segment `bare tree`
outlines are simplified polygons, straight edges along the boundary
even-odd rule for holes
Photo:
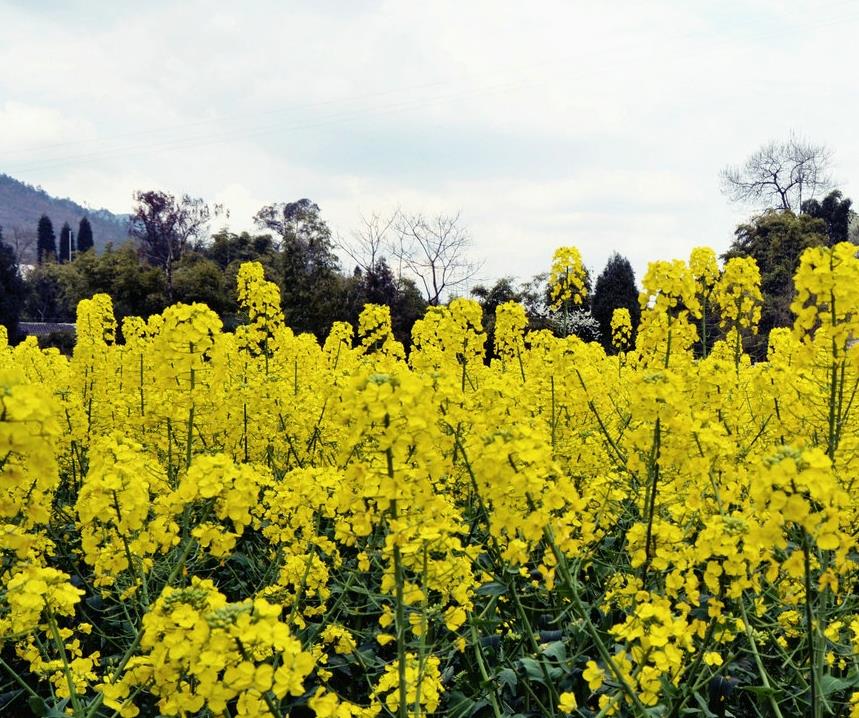
[[[826,146],[809,142],[792,134],[787,141],[768,143],[748,158],[743,166],[729,166],[721,171],[722,191],[733,201],[759,205],[760,209],[774,208],[799,212],[803,202],[833,187],[830,171],[831,152]]]
[[[383,216],[375,212],[368,216],[360,215],[361,226],[351,233],[351,240],[344,240],[338,237],[336,244],[341,249],[350,257],[363,272],[369,272],[374,270],[382,259],[385,249],[392,245],[391,237],[397,216],[397,212],[387,216]]]
[[[37,239],[36,232],[30,229],[23,229],[20,227],[16,226],[11,228],[11,237],[7,240],[14,248],[17,259],[20,264],[31,263],[35,263],[35,247]]]
[[[393,224],[396,241],[390,250],[400,264],[400,272],[404,268],[414,275],[423,288],[428,303],[434,305],[438,304],[444,292],[464,284],[475,276],[483,264],[471,260],[467,254],[473,243],[467,230],[461,223],[461,214],[451,215],[440,214],[434,217],[427,218],[420,214],[407,214],[399,212]]]

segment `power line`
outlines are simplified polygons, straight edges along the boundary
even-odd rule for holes
[[[559,64],[558,58],[534,64],[530,68],[518,67],[518,75],[525,75],[522,79],[428,97],[417,97],[384,104],[345,109],[314,120],[289,124],[277,123],[258,127],[229,129],[205,136],[188,136],[102,149],[57,157],[32,160],[8,169],[18,173],[48,169],[73,163],[155,151],[177,150],[221,144],[232,141],[248,139],[275,132],[290,133],[340,123],[348,123],[362,118],[383,115],[436,105],[460,99],[501,93],[552,82],[547,79],[541,81],[534,79],[533,69]],[[401,89],[394,89],[305,104],[291,108],[253,114],[255,118],[262,116],[274,116],[306,110],[436,87],[447,84],[443,80]],[[246,113],[234,113],[213,118],[114,136],[113,138],[72,141],[43,146],[43,149],[110,142],[126,137],[169,132],[206,125],[226,119],[243,117]],[[627,61],[627,56],[636,55],[636,48],[627,42],[592,53],[584,53],[564,60],[578,59],[579,76],[594,71],[582,68],[581,61],[607,55],[611,64]],[[834,18],[830,16],[808,30],[844,23],[845,17]],[[667,40],[669,44],[695,39],[696,33],[686,33]],[[730,39],[725,37],[720,43],[696,55],[700,56],[719,51]],[[774,31],[770,35],[757,33],[754,38],[761,39],[780,34]],[[31,148],[12,151],[17,154],[40,150]]]

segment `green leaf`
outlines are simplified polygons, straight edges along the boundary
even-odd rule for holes
[[[523,657],[519,659],[519,663],[524,669],[528,680],[545,685],[546,681],[546,672],[550,680],[554,682],[559,680],[564,673],[561,668],[554,666],[546,666],[545,664],[541,667],[540,661],[529,657]],[[543,668],[547,669],[545,674]]]
[[[859,685],[859,672],[855,672],[843,677],[839,677],[828,674],[822,676],[820,682],[820,691],[823,696],[828,696],[834,693],[846,690]]]
[[[235,551],[230,557],[229,561],[236,563],[245,568],[253,567],[251,560],[243,553],[239,551]]]
[[[775,696],[777,692],[773,688],[761,685],[759,686],[746,686],[742,689],[764,698],[771,696]]]
[[[451,718],[467,718],[472,714],[475,701],[458,691],[450,693],[449,700],[449,709]]]
[[[554,658],[559,662],[563,662],[566,661],[567,657],[566,647],[564,641],[554,641],[547,644],[541,648],[543,655]]]
[[[518,682],[518,677],[515,671],[510,668],[505,668],[498,672],[497,677],[498,683],[502,686],[508,686],[514,692]]]
[[[529,680],[546,685],[545,684],[545,679],[538,661],[529,657],[521,657],[518,662],[524,670]]]
[[[40,697],[33,696],[28,699],[28,704],[33,714],[42,718],[47,715],[48,711],[47,705],[45,703]]]
[[[489,704],[488,700],[484,699],[480,699],[472,705],[472,707],[470,711],[469,716],[473,716],[479,712],[482,709],[488,706]]]
[[[700,712],[692,708],[685,709],[682,713],[690,715],[702,715],[708,718],[718,718],[709,708],[707,702],[701,694],[695,691],[694,697],[700,708]]]
[[[481,585],[475,592],[480,595],[497,596],[506,594],[507,590],[507,586],[500,582],[494,581]]]

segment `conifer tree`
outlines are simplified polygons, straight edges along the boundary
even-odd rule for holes
[[[633,341],[640,318],[640,308],[634,272],[628,259],[615,252],[609,259],[603,271],[597,279],[592,300],[592,314],[599,323],[600,327],[601,341],[606,351],[613,351],[611,340],[611,318],[615,309],[623,307],[629,310],[633,331]]]
[[[20,274],[17,259],[13,248],[3,242],[2,227],[0,227],[0,325],[6,328],[9,341],[15,341],[18,331],[18,322],[21,308],[24,304],[25,286]]]
[[[71,229],[69,223],[65,222],[61,229],[59,240],[59,262],[62,264],[70,261],[72,257],[72,249],[71,244],[72,240],[71,233]]]
[[[77,238],[77,249],[78,253],[82,253],[90,249],[94,246],[92,227],[87,217],[83,217],[80,222]]]
[[[57,253],[56,238],[51,220],[47,215],[42,215],[38,223],[37,234],[37,259],[39,264],[57,258]]]

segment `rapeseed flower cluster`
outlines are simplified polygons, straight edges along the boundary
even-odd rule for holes
[[[489,347],[480,305],[462,298],[429,310],[414,326],[409,353],[394,337],[388,307],[367,305],[356,327],[336,323],[324,344],[289,329],[277,289],[257,263],[241,266],[237,293],[246,322],[230,333],[205,305],[176,305],[146,320],[128,317],[118,333],[109,297],[98,294],[78,307],[78,342],[70,359],[27,340],[13,348],[0,336],[0,667],[18,693],[0,695],[12,712],[46,708],[76,716],[283,716],[308,710],[323,718],[432,715],[683,715],[697,710],[738,715],[859,715],[854,669],[859,653],[858,545],[859,420],[854,398],[859,387],[859,264],[854,245],[807,250],[795,278],[794,326],[772,330],[766,362],[753,363],[743,350],[761,315],[760,275],[752,259],[731,259],[720,269],[712,250],[696,247],[688,261],[654,262],[643,281],[641,324],[634,338],[628,310],[613,313],[611,356],[600,345],[529,329],[524,307],[512,302],[498,306]],[[550,285],[557,311],[583,302],[587,277],[577,250],[556,252]]]
[[[586,272],[579,250],[575,247],[560,247],[554,253],[548,282],[551,303],[551,307],[557,310],[567,303],[576,306],[582,304],[587,295]]]
[[[625,351],[630,348],[633,330],[629,309],[625,307],[613,309],[610,325],[612,345],[617,351]]]

